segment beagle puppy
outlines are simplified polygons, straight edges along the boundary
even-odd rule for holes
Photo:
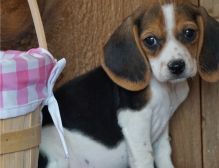
[[[198,71],[202,78],[207,81],[212,82],[219,80],[219,23],[207,14],[206,10],[184,1],[173,2],[169,0],[162,1],[155,1],[145,8],[137,9],[133,14],[126,18],[112,35],[104,47],[104,51],[101,66],[69,82],[56,91],[55,95],[59,104],[64,127],[65,137],[67,142],[70,155],[69,160],[65,160],[62,147],[56,131],[48,114],[44,108],[42,139],[42,143],[40,147],[40,151],[39,168],[141,168],[174,168],[171,159],[171,150],[168,133],[168,122],[174,112],[185,99],[188,95],[189,89],[186,79],[195,76]]]

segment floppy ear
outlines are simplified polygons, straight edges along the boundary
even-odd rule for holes
[[[150,77],[150,68],[146,56],[143,51],[139,39],[139,23],[144,13],[144,9],[139,9],[127,18],[123,22],[112,35],[109,40],[104,47],[104,55],[101,61],[102,66],[105,71],[110,78],[118,85],[128,90],[133,91],[137,91],[143,89],[148,85]]]
[[[209,16],[207,12],[204,8],[200,7],[200,9],[201,17],[199,17],[200,33],[201,37],[200,42],[200,53],[198,58],[199,68],[198,66],[199,72],[200,74],[203,79],[209,82],[215,82],[219,80],[219,24],[213,17]]]

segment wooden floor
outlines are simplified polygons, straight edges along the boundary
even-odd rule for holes
[[[57,58],[66,57],[68,62],[61,80],[58,83],[58,87],[66,81],[99,65],[99,59],[102,53],[102,47],[112,33],[125,17],[129,15],[136,8],[141,5],[149,2],[149,0],[68,0],[62,1],[58,0],[48,1],[39,0],[43,15],[43,21],[45,26],[49,49]],[[172,157],[176,168],[219,168],[219,83],[214,84],[210,84],[203,81],[197,76],[189,81],[191,89],[189,97],[185,103],[180,108],[171,121],[171,132],[173,151]],[[211,15],[219,19],[219,0],[193,0],[194,3],[199,4],[207,8]],[[25,39],[16,42],[16,46],[24,46],[19,48],[28,48],[36,45],[36,41],[32,39],[34,30],[32,29],[26,34]],[[1,43],[2,47],[8,49],[15,46],[11,44],[13,43]],[[19,0],[20,3],[25,3],[23,0]]]

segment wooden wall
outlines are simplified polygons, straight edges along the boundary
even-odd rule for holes
[[[202,81],[200,86],[201,100],[201,105],[202,129],[202,142],[203,148],[202,147],[203,154],[202,152],[203,162],[203,167],[211,168],[215,168],[219,167],[219,83],[211,84]],[[217,0],[200,0],[200,4],[206,8],[209,12],[209,14],[213,16],[219,21],[219,1]]]
[[[148,2],[148,0],[74,0],[57,1],[59,0],[47,1],[39,0],[47,37],[49,49],[57,58],[65,57],[68,62],[63,74],[57,85],[59,86],[70,79],[91,69],[99,65],[99,59],[102,53],[102,47],[111,34],[126,16],[139,6]],[[190,95],[180,108],[171,121],[171,132],[173,151],[173,159],[176,168],[219,168],[219,83],[211,84],[204,82],[198,76],[189,80],[191,90]],[[12,14],[3,6],[6,4],[13,10],[18,12],[12,19],[25,23],[29,23],[28,11],[25,0],[19,0],[20,4],[24,4],[20,7],[13,8],[13,4],[8,1],[1,1],[2,5],[0,6],[1,12],[1,49],[28,49],[26,48],[37,46],[34,30],[32,24],[27,24],[24,30],[20,27],[16,28],[11,22],[6,24],[8,15]],[[210,13],[212,15],[219,19],[219,0],[193,0],[194,3],[199,4],[206,7]],[[9,40],[13,35],[17,37],[12,40]],[[16,11],[21,8],[24,10]],[[19,18],[20,14],[24,17]]]

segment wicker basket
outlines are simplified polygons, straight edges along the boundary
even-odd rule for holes
[[[1,148],[0,152],[1,152],[0,158],[1,168],[37,168],[38,162],[39,147],[40,139],[40,130],[41,126],[40,115],[40,109],[38,108],[33,112],[26,115],[14,118],[2,120],[0,120],[1,142]]]
[[[13,118],[5,119],[0,119],[0,168],[38,168],[38,161],[39,147],[41,136],[41,132],[40,106],[36,110],[25,115]],[[38,42],[40,47],[47,49],[47,45],[46,43],[45,36],[41,19],[36,0],[28,0],[31,11],[32,16],[37,34]]]

